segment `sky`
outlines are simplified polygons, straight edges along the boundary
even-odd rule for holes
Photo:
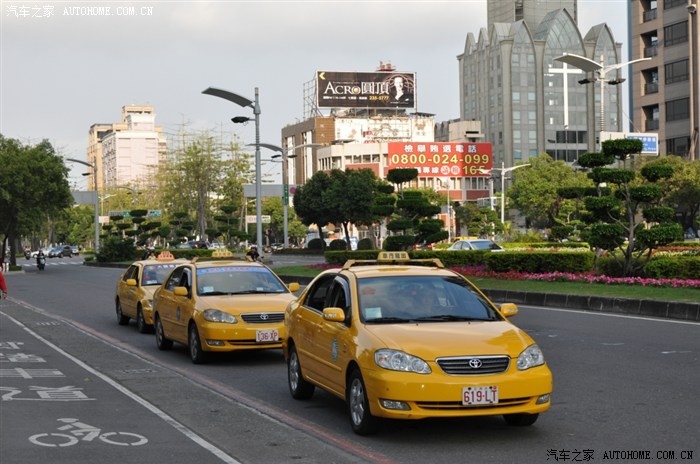
[[[280,145],[281,129],[303,119],[303,86],[314,79],[316,70],[374,72],[381,63],[390,63],[400,72],[416,72],[418,111],[435,114],[435,122],[459,118],[458,55],[463,53],[468,32],[478,38],[479,29],[487,26],[486,0],[353,0],[295,1],[291,0],[145,1],[103,0],[59,1],[0,0],[0,134],[31,145],[47,138],[63,157],[87,160],[88,131],[92,124],[120,122],[122,105],[153,105],[157,123],[168,134],[177,134],[181,129],[235,132],[243,144],[255,142],[255,123],[233,125],[232,116],[253,116],[252,110],[201,92],[208,87],[218,87],[252,99],[259,88],[261,142]],[[627,61],[627,0],[578,0],[579,28],[584,36],[593,25],[608,22],[616,42],[623,42],[623,60]],[[86,189],[85,166],[69,162],[71,183],[74,189]],[[95,7],[109,7],[110,16],[82,14]],[[279,168],[279,163],[263,166],[263,174]]]

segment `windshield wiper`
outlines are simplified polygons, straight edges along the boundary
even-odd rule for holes
[[[230,294],[228,292],[216,291],[210,291],[208,292],[200,292],[199,295],[204,296],[215,296],[226,295]]]
[[[367,319],[366,322],[369,323],[400,323],[409,322],[409,320],[404,318],[392,317],[378,317],[380,318]]]
[[[487,321],[492,319],[477,318],[471,317],[460,316],[450,315],[444,314],[446,315],[436,315],[416,318],[412,320],[419,321],[434,321],[438,322],[445,321]]]

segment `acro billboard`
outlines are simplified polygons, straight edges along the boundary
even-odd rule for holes
[[[344,107],[363,108],[414,108],[416,86],[415,73],[382,72],[348,72],[316,71],[317,102],[319,107],[330,108],[340,108]]]
[[[427,143],[415,142],[390,142],[388,146],[388,169],[403,168],[413,168],[418,169],[418,177],[489,177],[490,173],[484,173],[480,170],[490,170],[493,166],[492,147],[491,143],[458,143],[436,142]]]

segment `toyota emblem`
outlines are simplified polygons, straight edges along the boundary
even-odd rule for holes
[[[260,314],[260,319],[263,320],[267,320],[269,319],[269,315],[265,313],[261,313],[263,314]]]
[[[482,361],[479,359],[474,358],[469,360],[469,366],[473,369],[479,369],[482,365]]]

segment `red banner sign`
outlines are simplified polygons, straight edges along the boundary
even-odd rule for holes
[[[390,142],[388,146],[388,169],[403,168],[413,168],[418,169],[419,177],[489,177],[491,173],[484,173],[480,171],[493,168],[492,145],[489,143],[402,142],[401,142]]]

